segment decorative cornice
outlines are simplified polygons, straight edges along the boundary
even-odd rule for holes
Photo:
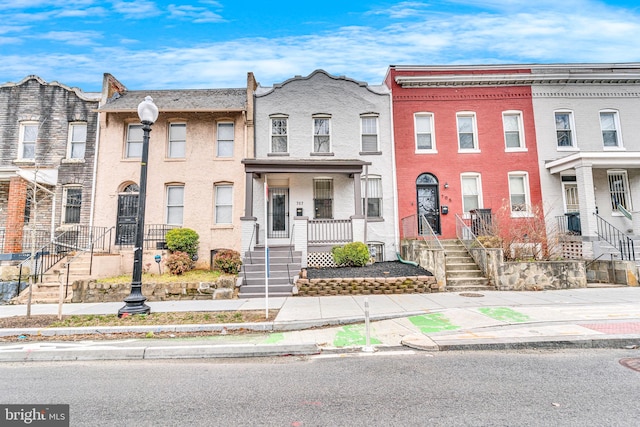
[[[529,90],[520,92],[498,93],[468,94],[461,94],[452,92],[439,94],[437,93],[430,93],[406,95],[394,95],[393,98],[394,102],[399,101],[446,101],[469,100],[491,100],[514,99],[531,99],[531,94]]]
[[[388,88],[384,86],[376,86],[380,90],[375,90],[367,83],[343,76],[335,76],[321,69],[317,69],[306,77],[300,76],[296,76],[278,84],[274,84],[271,88],[267,87],[261,87],[265,92],[257,93],[255,94],[256,98],[266,96],[292,82],[299,81],[310,80],[316,75],[320,74],[334,80],[340,80],[352,83],[361,87],[376,95],[388,96],[389,94]]]
[[[603,98],[640,98],[640,92],[600,92],[602,91],[594,92],[545,92],[532,90],[532,98]]]
[[[55,81],[48,83],[40,77],[36,75],[30,75],[20,80],[22,81],[16,83],[10,82],[0,85],[0,88],[7,87],[14,87],[22,85],[31,80],[36,80],[40,84],[44,86],[56,86],[68,91],[73,92],[82,100],[96,102],[100,101],[101,97],[101,93],[93,92],[84,92],[80,89],[76,87],[70,87],[59,82]]]

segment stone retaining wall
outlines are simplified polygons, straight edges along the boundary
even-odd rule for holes
[[[236,276],[226,275],[218,278],[215,282],[185,283],[157,283],[143,284],[142,292],[148,301],[194,300],[205,299],[231,299],[236,298],[235,288],[236,284]],[[72,302],[92,303],[97,302],[120,302],[130,294],[130,283],[121,283],[115,284],[99,282],[93,280],[83,281],[75,281],[72,286],[73,291]]]
[[[434,276],[414,276],[412,277],[393,277],[371,278],[329,278],[307,279],[297,279],[296,286],[298,290],[298,296],[354,295],[385,294],[420,293],[427,293],[438,292],[439,288]]]

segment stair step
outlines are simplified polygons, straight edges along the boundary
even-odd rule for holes
[[[482,270],[456,270],[452,271],[448,270],[446,272],[446,279],[460,279],[464,278],[475,279],[479,278],[481,279],[485,279]]]

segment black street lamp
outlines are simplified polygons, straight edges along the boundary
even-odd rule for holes
[[[157,120],[158,114],[158,109],[149,95],[138,106],[138,115],[143,126],[143,139],[139,191],[139,203],[138,207],[133,270],[130,294],[123,301],[127,304],[118,311],[118,318],[124,315],[143,314],[150,314],[150,307],[145,304],[146,298],[142,294],[142,267],[144,243],[145,204],[146,200],[147,171],[149,136],[151,125]]]

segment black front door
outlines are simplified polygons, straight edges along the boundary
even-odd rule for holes
[[[118,203],[116,235],[116,244],[125,246],[134,245],[135,241],[137,217],[139,201],[138,186],[134,184],[127,186],[124,193],[120,194],[118,198]]]
[[[418,218],[418,228],[420,236],[426,234],[425,226],[423,224],[423,217],[428,222],[434,233],[441,234],[440,223],[439,192],[438,181],[432,174],[421,174],[416,181],[417,194]]]

